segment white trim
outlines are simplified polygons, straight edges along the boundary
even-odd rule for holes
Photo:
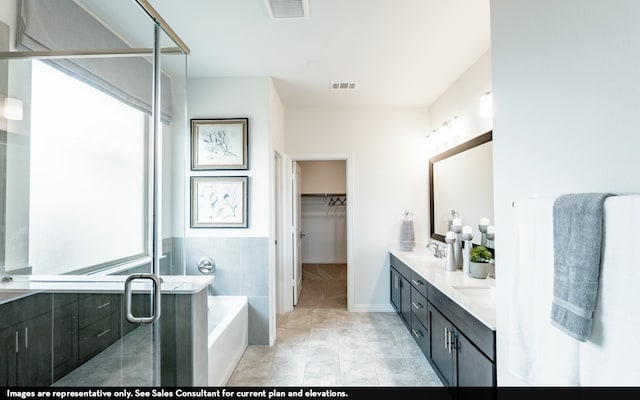
[[[292,177],[291,164],[295,161],[327,161],[340,160],[345,161],[346,167],[346,193],[348,198],[346,219],[347,229],[347,308],[349,312],[354,311],[355,281],[354,277],[353,248],[353,233],[354,229],[353,216],[353,210],[357,200],[354,195],[353,170],[353,155],[349,153],[322,153],[320,154],[288,154],[285,158],[283,165],[285,165],[285,184],[283,185],[286,192],[285,199],[286,210],[292,210],[292,188],[291,181]],[[292,251],[293,241],[291,237],[292,216],[288,211],[283,217],[284,225],[287,232],[286,239],[286,246],[283,246],[284,255],[282,269],[288,271],[288,267],[292,265]],[[281,312],[291,311],[293,308],[293,283],[291,274],[286,274],[289,278],[289,282],[284,282],[284,286],[279,287],[280,294],[283,299],[283,308]]]
[[[395,309],[391,305],[387,304],[380,305],[380,304],[376,305],[372,304],[357,304],[359,305],[354,305],[348,310],[351,312],[391,312],[396,313]]]

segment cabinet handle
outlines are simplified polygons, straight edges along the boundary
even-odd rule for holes
[[[414,284],[419,286],[425,284],[421,281],[417,281],[412,279],[412,281]]]
[[[97,309],[100,309],[110,305],[110,301],[108,302],[107,302],[99,306],[97,306]]]
[[[20,352],[19,351],[19,333],[16,329],[15,336],[15,345],[16,353]]]
[[[399,288],[398,281],[398,276],[396,275],[394,275],[394,286],[396,289]]]
[[[28,327],[25,327],[25,349],[28,348]]]
[[[448,329],[446,326],[444,329],[444,345],[445,349],[448,349]]]
[[[421,332],[414,329],[412,329],[414,336],[416,336],[416,338],[419,338],[423,336],[423,334]]]
[[[419,310],[420,309],[424,308],[424,306],[422,306],[422,304],[414,302],[412,302],[413,307]]]
[[[97,336],[98,338],[103,336],[111,331],[111,329],[108,329],[104,331],[103,332],[98,334]]]
[[[452,351],[453,339],[453,335],[451,330],[449,330],[449,342],[448,351],[450,355]]]

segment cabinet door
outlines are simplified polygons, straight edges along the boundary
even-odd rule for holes
[[[401,300],[400,275],[395,269],[391,267],[390,270],[390,300],[391,304],[397,313],[401,313]]]
[[[51,368],[52,364],[52,315],[50,312],[36,317],[24,322],[18,326],[18,330],[20,339],[18,354],[18,382],[20,386],[49,386],[52,382],[52,372]]]
[[[53,352],[54,374],[54,380],[58,380],[76,367],[78,363],[78,302],[72,303],[57,307],[54,311]]]
[[[16,337],[17,331],[15,326],[11,326],[0,331],[0,387],[13,386],[17,386],[17,375],[16,371],[17,365],[17,352]]]
[[[408,280],[403,277],[404,276],[399,275],[400,286],[401,308],[401,316],[407,327],[410,328],[411,324],[411,286]]]
[[[429,305],[429,321],[430,325],[428,329],[430,337],[430,359],[434,368],[439,375],[445,386],[454,386],[454,357],[449,341],[452,326],[448,320],[443,316],[433,307]]]
[[[495,385],[495,365],[485,356],[464,336],[456,331],[457,353],[457,376],[458,386],[474,386],[472,387],[485,386],[490,387]]]

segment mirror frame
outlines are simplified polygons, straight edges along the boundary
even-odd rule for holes
[[[481,145],[492,141],[492,130],[489,131],[452,148],[429,159],[429,181],[430,215],[430,238],[444,243],[445,237],[442,235],[435,233],[434,206],[434,183],[433,174],[434,163],[448,158]],[[493,253],[494,249],[492,248],[487,248]]]

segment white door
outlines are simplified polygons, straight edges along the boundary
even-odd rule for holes
[[[301,182],[301,172],[300,165],[295,161],[293,162],[292,195],[292,218],[293,256],[293,306],[297,305],[300,294],[302,290],[302,257],[301,252],[303,235],[301,223],[301,196],[300,192]]]

